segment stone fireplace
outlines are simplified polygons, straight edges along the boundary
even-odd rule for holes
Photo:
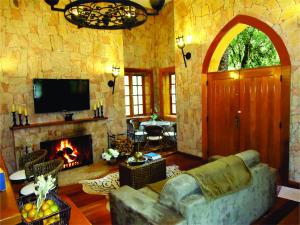
[[[50,160],[57,159],[59,158],[64,160],[64,164],[63,169],[68,169],[86,165],[93,163],[92,139],[91,135],[80,136],[67,138],[62,138],[57,140],[53,140],[45,141],[40,143],[40,148],[48,151],[47,159]]]

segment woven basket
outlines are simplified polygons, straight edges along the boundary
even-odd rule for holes
[[[153,183],[162,180],[166,179],[166,159],[164,158],[159,158],[161,159],[154,160],[141,165],[133,166],[129,165],[125,163],[121,163],[119,166],[120,180],[120,186],[127,185],[133,187],[134,189],[138,189],[143,187],[147,184]]]
[[[37,219],[31,222],[27,222],[22,216],[22,219],[23,223],[29,225],[41,225],[46,224],[44,221],[59,214],[60,219],[61,220],[54,223],[51,223],[51,225],[67,225],[69,224],[70,216],[70,211],[71,209],[69,205],[58,197],[55,193],[51,193],[47,195],[47,199],[51,199],[52,200],[57,204],[60,209],[60,211],[56,213],[54,213],[48,216],[42,217],[44,218]],[[21,211],[26,203],[36,203],[37,199],[35,195],[29,195],[31,196],[27,196],[21,197],[17,199],[19,208],[20,212]]]

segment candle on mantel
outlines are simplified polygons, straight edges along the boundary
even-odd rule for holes
[[[93,109],[96,110],[97,106],[96,108],[96,104],[94,104]]]
[[[27,116],[28,116],[27,108],[24,108],[24,115]]]
[[[22,111],[21,107],[19,107],[18,112],[18,114],[22,114]]]
[[[12,104],[12,106],[11,111],[14,112],[16,111],[15,104]]]
[[[97,103],[97,108],[101,107],[100,106],[99,100]]]
[[[103,106],[103,100],[101,100],[100,103],[101,106]]]

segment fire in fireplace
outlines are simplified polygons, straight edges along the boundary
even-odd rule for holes
[[[63,138],[58,140],[54,140],[42,142],[40,144],[41,149],[47,149],[48,153],[48,159],[50,160],[54,159],[59,158],[64,160],[64,164],[63,169],[67,169],[90,164],[93,162],[92,146],[92,142],[91,135],[85,135],[83,136],[67,138]]]

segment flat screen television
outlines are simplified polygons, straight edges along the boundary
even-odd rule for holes
[[[33,79],[33,87],[34,103],[35,113],[47,113],[51,112],[72,111],[86,110],[90,109],[89,81],[85,79]]]

